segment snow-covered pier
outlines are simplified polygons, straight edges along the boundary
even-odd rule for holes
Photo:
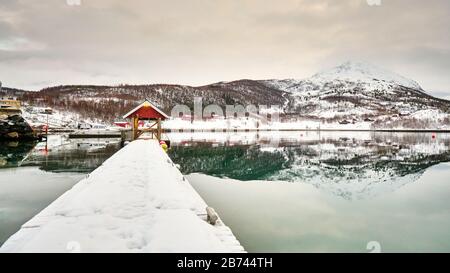
[[[227,226],[219,219],[214,226],[207,222],[206,203],[195,191],[155,140],[138,139],[126,146],[110,158],[101,166],[77,184],[29,221],[0,248],[0,252],[179,252],[244,252],[243,248]]]

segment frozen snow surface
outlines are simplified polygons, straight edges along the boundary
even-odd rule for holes
[[[243,252],[244,250],[230,230],[220,220],[214,227],[206,222],[206,204],[159,146],[155,140],[139,140],[131,143],[118,152],[97,169],[77,184],[27,223],[2,246],[0,252],[179,252]]]

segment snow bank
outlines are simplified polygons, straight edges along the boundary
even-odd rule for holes
[[[1,247],[0,252],[163,252],[234,252],[243,250],[228,228],[221,221],[215,226],[210,225],[204,220],[206,212],[206,204],[196,192],[154,140],[139,140],[131,143],[111,157],[106,162],[28,222]]]

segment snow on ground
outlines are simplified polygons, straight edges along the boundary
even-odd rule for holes
[[[254,130],[258,129],[263,130],[370,130],[374,129],[405,130],[409,129],[422,130],[450,130],[450,115],[437,109],[431,109],[421,110],[406,114],[405,116],[397,115],[388,115],[380,116],[367,120],[361,118],[362,114],[372,113],[366,109],[355,107],[343,112],[339,112],[335,109],[313,113],[316,118],[304,117],[289,121],[269,121],[252,117],[234,118],[218,118],[202,121],[192,121],[179,118],[174,118],[164,121],[163,128],[174,130]],[[341,116],[343,117],[337,120],[334,118]]]
[[[220,222],[215,226],[209,225],[204,219],[206,204],[196,192],[154,140],[139,140],[131,143],[121,150],[27,223],[1,247],[0,252],[69,252],[73,250],[84,252],[239,252],[243,250],[228,228]]]
[[[61,129],[62,128],[73,129],[77,128],[81,124],[89,124],[90,127],[100,129],[112,128],[116,127],[96,119],[86,118],[88,119],[83,118],[78,114],[71,112],[52,109],[52,114],[47,115],[44,111],[47,108],[41,107],[26,106],[22,111],[22,115],[27,121],[30,125],[35,126],[39,126],[46,125],[48,120],[49,127]]]
[[[50,116],[44,113],[45,108],[39,107],[26,107],[22,112],[22,116],[27,120],[30,125],[35,126],[46,125],[48,120],[49,127],[53,128],[58,127],[76,127],[76,124],[79,119],[78,115],[68,112],[64,112],[53,110],[53,112]]]
[[[192,121],[181,118],[171,118],[163,122],[163,128],[174,130],[252,130],[320,130],[368,130],[373,129],[373,122],[369,121],[363,121],[360,117],[364,114],[372,114],[371,110],[364,109],[359,107],[348,107],[345,112],[341,112],[328,102],[322,102],[323,107],[311,114],[314,118],[305,117],[295,120],[279,122],[269,122],[261,118],[252,117],[234,118],[216,118],[208,120],[198,121]],[[23,116],[32,126],[46,125],[48,119],[50,128],[60,128],[75,129],[81,124],[88,124],[94,128],[88,132],[89,134],[102,133],[106,131],[115,131],[120,130],[120,127],[96,120],[88,119],[82,119],[78,114],[54,110],[52,115],[47,115],[43,113],[45,108],[35,107],[27,107],[23,112]],[[437,130],[450,129],[448,122],[450,115],[437,109],[427,109],[409,113],[404,117],[380,116],[372,119],[381,120],[387,129],[417,129],[415,128],[409,128],[402,123],[406,120],[413,119],[423,121],[425,127],[420,129],[430,129]],[[349,124],[341,124],[342,121],[347,121]]]
[[[425,110],[421,110],[416,112],[411,115],[413,118],[420,119],[427,119],[429,120],[440,121],[446,118],[449,118],[449,115],[437,109],[427,109]]]

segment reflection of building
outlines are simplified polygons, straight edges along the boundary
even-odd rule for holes
[[[21,107],[21,102],[15,98],[2,98],[4,97],[0,98],[0,115],[9,115],[7,116],[14,115],[20,115],[22,114]]]
[[[120,149],[120,139],[70,139],[64,135],[49,135],[48,143],[42,142],[38,143],[35,148],[28,157],[22,164],[22,166],[37,166],[42,170],[54,172],[77,172],[90,173]],[[0,149],[0,157],[1,155],[1,147]]]

